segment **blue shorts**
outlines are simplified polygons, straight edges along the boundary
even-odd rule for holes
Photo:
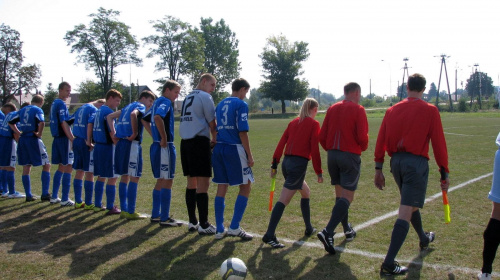
[[[153,142],[150,148],[150,158],[152,170],[155,179],[174,179],[176,163],[176,151],[175,147],[173,143],[167,143],[167,148],[162,148],[159,142]]]
[[[114,174],[114,155],[115,145],[109,144],[96,143],[94,149],[94,175],[103,178],[114,178],[118,177]]]
[[[17,157],[16,154],[17,146],[17,142],[12,137],[8,137],[0,136],[0,147],[2,147],[2,151],[0,154],[0,167],[14,167],[15,169]]]
[[[94,170],[93,165],[93,151],[89,151],[89,147],[85,144],[85,139],[76,137],[73,142],[73,152],[74,154],[73,169],[78,170],[82,170],[86,172],[92,172],[92,174]]]
[[[331,185],[339,185],[343,188],[350,191],[356,191],[360,175],[360,171],[361,161],[360,155],[355,154],[338,150],[328,150],[328,156],[327,161],[329,174],[331,178]]]
[[[54,137],[52,145],[52,158],[51,163],[54,164],[60,164],[64,165],[73,164],[74,155],[72,150],[71,143],[67,137]]]
[[[491,189],[489,193],[488,198],[492,201],[498,203],[500,203],[500,150],[497,150],[495,154],[494,164],[493,171],[493,176]]]
[[[46,148],[41,139],[35,136],[21,136],[19,140],[17,152],[18,160],[18,164],[22,166],[26,165],[39,166],[43,165],[50,164],[49,158],[47,153]]]
[[[116,146],[115,151],[115,160],[114,158],[115,166],[115,175],[129,175],[135,177],[141,177],[142,173],[142,150],[141,146],[138,141],[130,141],[126,139],[120,139]]]
[[[228,184],[232,186],[237,185],[247,184],[250,182],[254,182],[253,174],[251,169],[248,165],[248,161],[246,153],[242,145],[241,144],[233,145],[217,143],[214,148],[212,156],[212,164],[214,172],[213,182],[217,184]]]
[[[423,208],[425,200],[429,170],[427,158],[409,153],[394,153],[391,158],[391,172],[399,188],[401,196],[400,204],[414,207]]]
[[[282,172],[285,179],[284,187],[290,190],[301,190],[305,178],[307,167],[309,160],[303,157],[297,156],[292,156],[286,155],[283,160],[282,165]]]

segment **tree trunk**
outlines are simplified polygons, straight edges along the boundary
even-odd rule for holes
[[[282,114],[285,114],[286,112],[285,100],[281,100],[282,106]]]

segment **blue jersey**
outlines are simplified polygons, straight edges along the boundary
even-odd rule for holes
[[[108,107],[109,106],[103,105],[97,111],[94,118],[93,133],[93,139],[94,139],[96,143],[108,144],[112,144],[113,143],[111,137],[109,133],[110,130],[106,119],[107,115],[113,113],[113,110]]]
[[[17,124],[18,129],[21,131],[22,135],[29,136],[33,134],[33,132],[38,132],[38,126],[40,122],[44,122],[44,114],[42,110],[38,107],[34,105],[29,105],[21,109],[20,108],[18,115],[13,118],[13,119],[8,122],[11,124]]]
[[[10,128],[9,123],[11,120],[15,118],[18,114],[18,112],[16,111],[14,111],[6,115],[4,119],[1,123],[0,126],[0,135],[6,137],[13,137],[13,130]]]
[[[122,109],[118,120],[115,125],[116,129],[116,136],[119,138],[126,138],[132,135],[132,128],[130,114],[135,110],[139,111],[138,112],[137,118],[138,124],[137,130],[138,134],[134,140],[141,142],[142,140],[143,126],[141,120],[146,111],[146,107],[141,103],[136,101],[128,105]]]
[[[154,120],[154,115],[159,115],[163,120],[165,128],[165,132],[167,136],[167,142],[174,142],[174,120],[173,105],[171,101],[167,98],[162,96],[155,100],[152,107],[150,111],[150,118],[151,126],[153,141],[156,142],[161,142],[161,137],[157,127]]]
[[[75,113],[70,117],[70,121],[73,121],[73,133],[75,137],[78,137],[83,139],[87,139],[87,131],[88,123],[93,123],[93,118],[97,110],[95,106],[91,104],[85,104],[77,109]]]
[[[241,140],[239,136],[239,132],[244,132],[249,130],[248,119],[248,104],[236,97],[228,97],[223,100],[217,105],[216,110],[217,136],[217,143],[236,144],[241,144]]]
[[[57,97],[52,104],[50,112],[50,127],[51,133],[53,137],[61,137],[66,136],[66,135],[63,130],[62,125],[63,122],[68,120],[69,118],[69,113],[66,105],[64,101],[58,98]]]

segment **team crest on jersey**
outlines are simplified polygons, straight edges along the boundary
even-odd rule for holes
[[[248,117],[247,113],[243,113],[241,116],[242,121],[247,121]]]
[[[169,169],[168,165],[163,165],[162,163],[161,167],[161,171],[163,171],[168,172],[169,170]]]

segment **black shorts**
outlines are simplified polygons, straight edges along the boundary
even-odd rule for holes
[[[212,153],[210,145],[210,139],[206,137],[202,136],[196,136],[195,138],[189,139],[185,139],[181,140],[180,148],[181,150],[181,163],[183,171],[184,176],[197,177],[212,177],[212,166],[211,159]]]
[[[391,172],[400,190],[401,196],[401,205],[423,208],[428,180],[429,167],[427,158],[407,153],[394,153],[391,158]]]
[[[338,150],[328,150],[328,158],[327,158],[329,174],[331,178],[331,185],[339,185],[343,188],[350,191],[356,191],[360,175],[360,171],[361,161],[360,155],[355,154]]]
[[[282,172],[285,179],[284,187],[290,190],[301,190],[305,177],[308,163],[308,159],[298,156],[285,156],[282,163]]]

